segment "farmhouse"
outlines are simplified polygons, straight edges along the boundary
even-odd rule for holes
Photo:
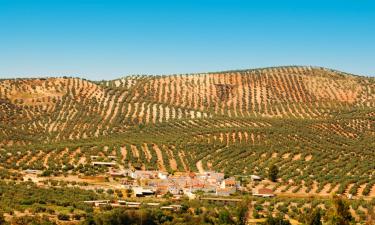
[[[108,173],[111,177],[124,177],[128,175],[128,173],[126,171],[122,170],[111,169]]]
[[[147,171],[137,170],[133,172],[129,175],[134,179],[154,179],[158,177],[158,172],[156,171]]]
[[[208,183],[213,185],[223,181],[224,179],[224,173],[220,173],[212,171],[207,171],[203,173],[198,175],[198,177],[199,179],[207,181]]]
[[[227,188],[238,188],[240,186],[239,182],[236,181],[234,177],[230,177],[232,178],[228,178],[222,181],[220,185],[220,188],[224,189]]]
[[[254,191],[253,194],[254,196],[265,197],[273,197],[275,196],[272,190],[268,188],[261,188],[259,189]]]
[[[107,157],[109,159],[116,160],[117,158],[118,157],[112,155]]]
[[[236,188],[217,188],[215,194],[215,195],[220,196],[230,196],[230,195],[235,193],[236,192]]]
[[[140,186],[136,186],[132,188],[135,196],[137,197],[141,197],[153,195],[155,194],[155,191],[149,188],[139,187]]]
[[[252,181],[260,181],[263,179],[259,176],[255,175],[251,175],[250,177]]]
[[[180,205],[170,205],[168,206],[164,206],[160,207],[160,209],[169,210],[176,211],[180,210],[182,206]]]
[[[117,201],[119,205],[121,205],[133,208],[140,208],[138,207],[142,204],[139,202],[128,202],[123,200],[119,200]]]
[[[108,166],[115,166],[116,164],[116,162],[100,162],[96,161],[91,163],[93,164],[91,165],[96,166],[103,166],[101,165]]]
[[[43,172],[41,170],[27,169],[23,171],[27,174],[40,174]]]
[[[97,207],[104,205],[107,205],[111,202],[108,200],[92,200],[90,201],[85,201],[83,202]]]
[[[163,179],[163,180],[168,178],[168,173],[166,172],[159,171],[158,173],[158,177],[159,179]]]

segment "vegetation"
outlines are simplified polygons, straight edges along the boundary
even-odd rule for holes
[[[329,210],[328,215],[328,223],[332,225],[350,225],[353,220],[353,218],[349,210],[350,210],[350,206],[342,199],[337,197],[335,199],[334,197],[334,202],[333,207]]]
[[[35,189],[31,199],[28,194],[27,185],[21,181],[20,171],[28,169],[41,170],[44,177],[77,175],[82,176],[104,175],[108,170],[107,166],[93,166],[92,161],[117,162],[116,168],[181,171],[214,170],[224,172],[226,176],[235,175],[249,176],[254,174],[278,182],[269,186],[277,193],[331,194],[336,193],[369,200],[375,196],[374,170],[375,102],[375,79],[357,76],[324,68],[288,66],[281,67],[199,74],[189,74],[165,76],[130,76],[115,80],[95,82],[77,78],[16,79],[0,80],[0,176],[3,181],[1,185],[3,210],[8,213],[12,210],[23,210],[31,206],[37,208],[39,193],[48,196],[48,204],[66,207],[61,195],[74,193],[86,200],[100,194],[113,195],[112,191],[100,193],[88,192],[81,193],[78,189],[86,184],[68,184],[50,180],[44,182],[53,192]],[[361,219],[366,217],[368,210],[352,206]],[[295,212],[289,204],[278,206],[281,211]],[[226,211],[217,215],[217,219],[227,220]],[[256,212],[260,216],[266,217],[263,210],[269,210],[264,204],[263,209]],[[63,219],[67,213],[72,218],[74,213],[56,212]],[[21,192],[12,192],[9,187],[18,187]],[[84,206],[77,203],[79,209],[86,213]],[[77,202],[73,196],[65,201]],[[72,192],[63,191],[67,185]],[[16,197],[14,203],[10,200],[12,195]],[[262,187],[255,183],[253,188]],[[331,212],[338,218],[337,212]]]
[[[0,181],[0,207],[4,213],[13,214],[14,211],[24,212],[58,214],[59,219],[66,220],[68,219],[66,213],[74,212],[83,214],[92,212],[93,208],[82,202],[84,201],[96,199],[103,197],[92,191],[88,191],[78,188],[57,187],[53,188],[38,188],[33,182],[25,182],[17,183]]]
[[[231,206],[222,207],[217,205],[204,203],[203,205],[193,201],[191,202],[185,202],[181,210],[179,211],[174,211],[155,209],[141,209],[137,210],[127,209],[115,209],[88,216],[82,224],[87,225],[100,225],[133,224],[162,224],[166,225],[179,224],[189,224],[193,225],[200,224],[237,224],[242,225],[246,223],[243,217],[244,213],[242,206],[237,207]]]
[[[277,178],[279,171],[276,165],[272,165],[270,168],[268,174],[269,172],[268,176],[271,181],[276,182],[277,180]]]
[[[274,164],[279,169],[278,178],[281,183],[276,189],[291,192],[304,191],[308,193],[325,191],[364,196],[371,195],[374,184],[371,173],[374,169],[374,137],[375,79],[364,78],[322,68],[292,66],[251,70],[189,75],[157,76],[133,76],[111,81],[93,82],[75,78],[24,79],[2,80],[0,84],[1,111],[0,116],[0,142],[3,146],[0,150],[0,167],[13,170],[34,169],[44,170],[43,176],[52,176],[72,174],[93,175],[105,173],[108,168],[91,166],[91,156],[100,155],[99,161],[107,161],[114,156],[119,166],[127,168],[174,171],[198,171],[197,163],[201,162],[203,169],[223,171],[228,175],[245,174],[257,174],[267,178],[267,168]]]
[[[311,213],[307,219],[306,217],[306,225],[322,225],[322,218],[320,209],[316,209],[312,212],[312,215]]]
[[[273,217],[271,214],[267,219],[265,223],[263,224],[266,225],[291,225],[291,223],[287,220],[283,219],[285,218],[279,217]]]

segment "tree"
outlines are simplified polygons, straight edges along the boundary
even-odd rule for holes
[[[243,202],[241,202],[241,203],[237,205],[235,213],[237,220],[237,224],[240,225],[244,225],[246,224],[248,211],[249,206],[249,202],[247,201]]]
[[[271,215],[270,214],[267,218],[267,220],[262,224],[267,225],[291,225],[291,223],[287,220],[283,219],[285,218],[279,217],[274,217]]]
[[[52,221],[50,221],[48,217],[44,216],[43,217],[37,216],[22,216],[20,217],[13,217],[10,224],[15,225],[23,225],[27,224],[36,225],[36,224],[41,225],[56,225],[56,223]]]
[[[308,218],[307,217],[306,225],[322,225],[321,218],[321,213],[319,208],[315,210],[314,210]]]
[[[66,214],[60,213],[62,214],[58,214],[57,217],[59,220],[67,221],[70,220],[70,216]]]
[[[372,207],[368,210],[369,214],[366,222],[366,225],[370,225],[375,224],[375,217],[373,207],[371,206]]]
[[[113,195],[111,194],[114,194],[114,191],[111,189],[107,189],[106,193],[107,191],[107,194]]]
[[[328,224],[333,225],[350,225],[353,220],[353,218],[350,212],[350,208],[348,204],[341,198],[337,196],[336,195],[333,199],[333,206],[328,212]]]
[[[220,212],[218,217],[219,219],[219,224],[232,224],[233,222],[228,211],[227,210],[223,210],[221,211]]]
[[[278,175],[279,171],[278,167],[276,165],[272,165],[269,170],[268,172],[268,176],[271,181],[276,182],[277,180]]]
[[[3,212],[0,212],[0,225],[6,224],[5,218]]]

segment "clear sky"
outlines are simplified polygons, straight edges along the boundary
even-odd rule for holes
[[[127,0],[120,1],[110,0],[0,0],[0,78],[46,76],[78,76],[96,80],[112,79],[131,74],[166,74],[217,71],[284,65],[311,65],[327,67],[362,75],[375,75],[375,0],[294,0],[259,0],[255,1],[247,0]]]

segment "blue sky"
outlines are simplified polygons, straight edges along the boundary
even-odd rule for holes
[[[32,0],[0,0],[0,78],[46,76],[78,76],[96,80],[112,79],[131,74],[166,74],[217,71],[284,65],[312,65],[328,67],[362,75],[375,75],[375,1],[365,0],[315,1],[301,0],[272,1],[230,0],[132,0],[115,1],[111,0]]]

